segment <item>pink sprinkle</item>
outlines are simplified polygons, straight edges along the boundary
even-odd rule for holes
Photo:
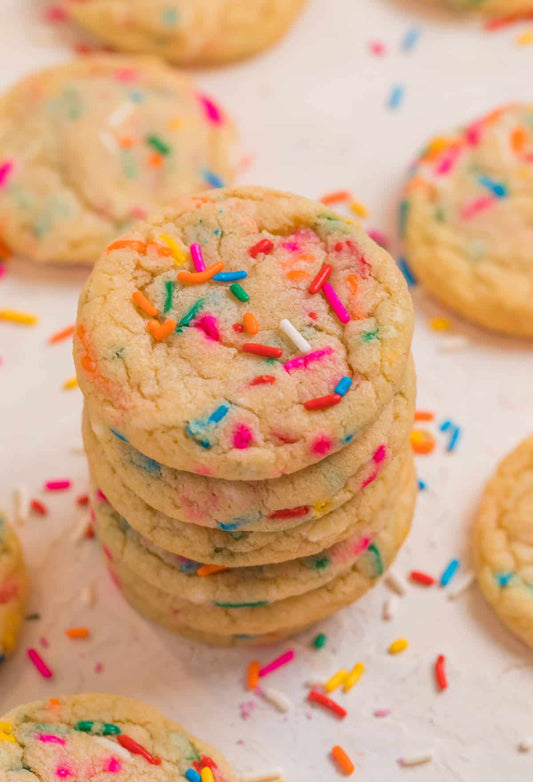
[[[111,552],[107,546],[106,545],[102,545],[102,549],[103,549],[105,555],[109,561],[113,561],[114,558]]]
[[[96,492],[98,500],[102,502],[107,502],[107,498],[104,494],[99,488]]]
[[[139,78],[139,74],[137,70],[132,68],[122,68],[115,71],[115,76],[118,81],[127,82],[131,82],[135,81]]]
[[[27,655],[34,665],[37,670],[43,677],[47,679],[51,678],[53,674],[39,654],[35,649],[29,648],[27,651]]]
[[[363,481],[361,488],[363,489],[370,485],[370,484],[374,482],[378,475],[378,471],[376,469],[370,476]]]
[[[477,122],[468,127],[465,132],[465,137],[468,144],[472,146],[476,146],[480,143],[482,134],[483,124],[482,122]]]
[[[321,290],[333,311],[338,318],[340,322],[346,324],[351,320],[351,316],[342,303],[332,286],[328,283],[324,283]]]
[[[373,460],[376,464],[380,464],[386,457],[387,451],[385,444],[381,444],[376,450],[373,456]]]
[[[383,56],[387,53],[387,49],[385,45],[382,41],[377,40],[370,42],[369,46],[371,53],[377,56]]]
[[[219,331],[217,325],[217,320],[214,316],[210,315],[204,315],[193,325],[203,331],[208,338],[216,341],[220,341],[220,336]]]
[[[234,446],[238,449],[245,449],[249,447],[253,440],[253,435],[249,428],[243,424],[239,424],[233,438],[233,442]]]
[[[448,175],[452,170],[460,157],[461,151],[457,145],[456,147],[452,147],[438,164],[435,169],[436,175],[441,176]]]
[[[324,357],[333,353],[333,348],[327,347],[304,355],[295,357],[295,358],[288,361],[283,365],[285,370],[289,373],[293,370],[302,368],[307,368],[308,365]]]
[[[14,168],[14,163],[8,160],[0,163],[0,188],[6,185],[8,179]]]
[[[260,678],[265,676],[271,673],[276,670],[280,667],[290,662],[294,659],[295,655],[295,651],[291,649],[272,661],[264,667],[260,669],[259,674]]]
[[[477,199],[468,204],[461,210],[460,215],[462,219],[470,219],[480,212],[492,206],[497,199],[491,196],[485,196]]]
[[[70,769],[65,766],[59,766],[56,770],[56,776],[60,778],[67,778],[72,776],[72,773]]]
[[[201,246],[197,243],[190,244],[190,252],[194,267],[196,272],[200,272],[205,271],[206,267],[203,257]]]
[[[107,765],[107,769],[105,769],[109,772],[114,773],[120,772],[122,767],[120,762],[117,758],[113,757],[111,757]]]
[[[331,438],[324,436],[317,438],[314,442],[312,446],[312,450],[315,454],[326,455],[331,449]]]
[[[103,663],[99,662],[95,664],[94,672],[97,674],[102,673],[104,669]]]
[[[42,733],[38,735],[39,740],[44,743],[55,743],[64,746],[66,743],[65,739],[51,734],[42,734]]]
[[[50,491],[59,491],[69,489],[73,483],[70,480],[66,479],[64,480],[55,480],[47,481],[44,486],[45,490]]]
[[[291,252],[296,252],[300,250],[300,245],[297,241],[293,241],[282,242],[281,246],[285,249]]]
[[[365,551],[370,545],[372,541],[372,538],[368,536],[364,536],[355,543],[353,550],[353,554],[356,555],[361,553]]]
[[[130,214],[133,219],[140,220],[145,220],[148,215],[147,210],[140,206],[136,206],[130,210]]]
[[[49,644],[50,646],[48,639],[44,637],[41,637],[39,640],[40,645],[44,648],[49,648]]]
[[[204,95],[198,95],[199,99],[203,107],[208,120],[214,124],[221,124],[223,121],[223,117],[222,113],[215,103],[211,99]]]
[[[372,240],[385,249],[389,249],[390,245],[389,239],[380,231],[373,229],[368,230],[368,234]]]
[[[5,275],[7,271],[7,268],[5,264],[0,263],[0,279],[2,279]]]
[[[391,713],[391,709],[389,708],[383,708],[379,709],[374,710],[374,716],[377,717],[386,717],[390,715]]]
[[[45,20],[52,23],[62,22],[67,19],[67,13],[65,9],[59,6],[55,5],[51,5],[46,8],[44,14]]]

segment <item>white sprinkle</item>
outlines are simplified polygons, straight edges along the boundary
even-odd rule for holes
[[[427,751],[427,752],[412,756],[398,759],[398,764],[403,767],[411,767],[426,764],[432,762],[434,758],[434,755],[432,751]]]
[[[130,102],[124,102],[111,114],[108,120],[108,126],[115,127],[123,123],[126,118],[129,117],[134,110],[134,105]]]
[[[523,753],[527,753],[533,750],[533,738],[527,737],[520,741],[518,746],[518,750]]]
[[[14,508],[14,520],[16,524],[23,524],[28,521],[30,507],[27,487],[22,484],[15,488],[13,492]]]
[[[131,756],[130,753],[117,742],[113,742],[110,740],[104,737],[96,735],[92,735],[93,740],[108,748],[110,750],[115,754],[121,757],[126,760],[130,760]]]
[[[398,574],[394,570],[390,569],[385,577],[385,583],[394,591],[398,594],[402,596],[406,594],[407,590],[407,586],[405,580]]]
[[[71,535],[71,541],[75,544],[81,543],[85,539],[85,535],[86,531],[91,519],[90,514],[86,514],[75,526],[73,531]]]
[[[469,345],[469,340],[465,337],[458,335],[453,336],[443,337],[438,340],[438,348],[439,352],[452,352],[464,349]]]
[[[112,134],[104,131],[100,131],[98,136],[103,145],[113,154],[115,154],[118,148],[118,144]]]
[[[448,588],[448,592],[447,596],[449,600],[454,600],[460,596],[472,586],[475,580],[475,576],[474,572],[471,572],[464,575],[464,576],[461,580],[457,580],[454,586]]]
[[[284,772],[280,769],[276,770],[273,770],[261,772],[258,772],[242,776],[240,779],[240,782],[272,782],[276,780],[280,780],[284,776]]]
[[[289,711],[292,705],[291,701],[281,692],[272,688],[262,687],[264,688],[258,688],[258,692],[269,702],[276,707],[278,711],[285,713]]]
[[[93,585],[89,584],[84,587],[80,593],[80,597],[82,601],[86,606],[91,607],[96,604],[96,593],[95,589]]]
[[[388,621],[392,620],[396,612],[398,604],[398,599],[396,596],[392,596],[384,602],[383,609],[383,618]]]
[[[105,433],[105,428],[99,423],[98,423],[91,421],[90,424],[91,424],[91,428],[94,434],[98,439],[102,439],[104,437]]]
[[[280,323],[280,328],[299,350],[305,353],[309,352],[311,349],[311,345],[300,333],[288,319],[283,319]]]

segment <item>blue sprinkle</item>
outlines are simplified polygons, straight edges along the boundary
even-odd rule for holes
[[[447,452],[453,452],[457,446],[460,438],[461,432],[460,427],[456,426],[453,431],[451,438],[447,447]]]
[[[205,181],[210,185],[215,188],[220,188],[224,187],[224,183],[222,179],[215,173],[208,169],[203,169],[201,173]]]
[[[221,404],[208,418],[208,423],[218,423],[225,417],[229,410],[229,405],[225,404]]]
[[[343,376],[337,384],[333,392],[340,395],[340,396],[344,396],[352,385],[352,379],[347,376]]]
[[[355,435],[351,434],[349,435],[348,435],[343,439],[343,443],[346,444],[352,441]]]
[[[423,491],[427,489],[427,485],[426,482],[421,479],[418,479],[418,486],[419,490]]]
[[[222,272],[218,273],[213,276],[213,280],[223,282],[231,282],[246,278],[247,276],[247,272],[243,270],[242,271],[228,272]]]
[[[189,782],[201,782],[201,775],[195,770],[191,768],[185,772],[185,777],[188,781]]]
[[[387,104],[390,109],[395,109],[399,108],[403,101],[405,93],[405,87],[402,85],[394,85],[391,91]]]
[[[445,420],[439,427],[439,428],[441,432],[445,432],[449,430],[452,426],[452,422],[449,420]]]
[[[402,45],[402,49],[407,52],[412,50],[416,45],[421,35],[421,31],[417,28],[411,28],[406,34],[403,40]]]
[[[113,435],[120,440],[127,443],[128,442],[127,438],[122,435],[115,430],[113,429],[110,430]]]
[[[501,572],[495,574],[495,578],[498,583],[501,587],[507,587],[512,578],[514,574],[510,572]]]
[[[398,266],[404,277],[406,281],[409,286],[413,286],[417,285],[417,280],[409,266],[407,262],[404,258],[400,258],[398,262]]]
[[[507,196],[508,191],[506,186],[496,181],[485,175],[481,175],[478,179],[479,183],[484,187],[491,191],[493,194],[499,198],[503,198]]]
[[[441,576],[440,581],[440,585],[445,588],[450,582],[455,575],[460,565],[459,559],[453,558],[446,567]]]

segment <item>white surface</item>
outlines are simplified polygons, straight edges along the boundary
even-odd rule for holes
[[[0,711],[34,698],[92,690],[112,691],[148,700],[224,751],[242,774],[282,766],[286,782],[321,782],[338,777],[327,753],[339,742],[354,759],[357,779],[366,781],[415,779],[427,782],[520,782],[533,777],[533,755],[517,751],[520,741],[532,734],[531,653],[502,627],[474,588],[454,602],[441,590],[410,587],[390,623],[382,620],[383,601],[392,593],[382,584],[361,603],[318,627],[329,636],[326,650],[312,651],[313,630],[296,641],[297,660],[267,682],[290,698],[294,708],[286,715],[243,690],[244,669],[255,652],[209,650],[183,641],[148,623],[127,607],[105,573],[96,544],[71,542],[81,515],[74,498],[88,487],[84,457],[71,451],[80,444],[80,393],[61,391],[61,382],[73,374],[69,342],[49,348],[46,337],[73,321],[77,296],[86,271],[41,268],[13,262],[0,286],[0,304],[36,312],[42,317],[36,329],[0,324],[1,505],[11,510],[13,488],[25,484],[35,497],[47,478],[70,476],[76,481],[73,491],[45,498],[52,513],[45,519],[32,517],[21,530],[32,572],[33,592],[30,610],[41,613],[41,621],[28,622],[17,656],[0,670]],[[246,149],[255,157],[243,180],[317,196],[331,189],[350,188],[371,208],[370,226],[393,232],[398,187],[409,161],[430,135],[514,98],[530,99],[533,48],[518,48],[513,41],[520,27],[489,36],[478,23],[429,13],[388,0],[315,0],[292,34],[281,45],[254,61],[218,71],[198,73],[198,81],[237,117]],[[415,567],[438,575],[452,556],[461,556],[463,574],[469,566],[469,530],[482,485],[499,459],[533,428],[531,402],[533,346],[490,336],[452,319],[455,334],[468,336],[468,348],[459,352],[439,352],[443,336],[428,329],[428,318],[443,311],[416,290],[417,328],[414,348],[419,376],[419,406],[435,410],[439,420],[450,417],[464,428],[458,452],[447,455],[442,435],[435,456],[419,458],[420,475],[430,487],[420,498],[414,529],[396,567],[401,574]],[[68,58],[71,35],[41,22],[39,4],[30,0],[1,0],[0,81],[2,88],[32,69]],[[366,662],[366,674],[349,695],[338,695],[350,712],[345,722],[306,707],[304,682],[360,661]],[[51,645],[42,652],[56,675],[50,683],[41,679],[25,657],[25,649],[45,636]],[[432,665],[440,652],[448,656],[449,691],[436,693]],[[436,754],[432,765],[401,769],[396,760],[431,750]],[[406,85],[405,102],[395,113],[385,107],[393,83]],[[402,53],[400,42],[413,24],[423,31],[415,51]],[[389,642],[402,634],[410,640],[410,650],[394,658],[385,654]],[[72,624],[91,627],[90,641],[68,641],[63,631]],[[370,56],[367,43],[380,38],[390,47],[387,57]],[[96,585],[97,605],[88,608],[79,593],[90,583]],[[250,719],[241,719],[240,703],[255,700]],[[392,716],[379,720],[372,715],[378,707],[391,707]],[[271,658],[285,646],[258,652],[262,662]],[[93,672],[100,660],[104,672]]]

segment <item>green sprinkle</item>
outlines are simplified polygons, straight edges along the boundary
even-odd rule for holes
[[[213,603],[215,606],[227,609],[249,608],[262,607],[268,605],[268,601],[259,601],[247,603],[230,603],[220,602],[214,601]]]
[[[315,638],[313,642],[313,646],[317,649],[321,649],[325,646],[327,639],[326,635],[323,633],[319,633]]]
[[[329,558],[326,556],[316,559],[314,565],[315,569],[322,569],[328,566],[329,564]]]
[[[231,292],[239,301],[244,302],[249,301],[249,296],[239,283],[234,283],[228,288]]]
[[[164,306],[164,312],[166,313],[172,308],[173,298],[174,283],[171,279],[165,282],[166,294],[166,298]]]
[[[146,137],[146,143],[152,147],[158,152],[163,155],[170,155],[171,149],[163,140],[156,136],[151,135]]]
[[[176,331],[179,332],[185,327],[190,325],[190,324],[200,310],[204,303],[204,299],[203,298],[196,301],[195,303],[186,314],[179,322]]]
[[[375,330],[362,333],[361,338],[364,343],[371,341],[376,338],[377,338],[378,334],[378,329],[375,329]]]
[[[373,542],[368,548],[368,551],[370,551],[374,554],[375,560],[376,565],[377,575],[380,576],[384,573],[383,561],[379,550]]]
[[[121,733],[121,729],[116,725],[109,723],[103,723],[91,721],[80,721],[74,726],[74,730],[82,732],[90,733],[94,735],[117,735]]]

